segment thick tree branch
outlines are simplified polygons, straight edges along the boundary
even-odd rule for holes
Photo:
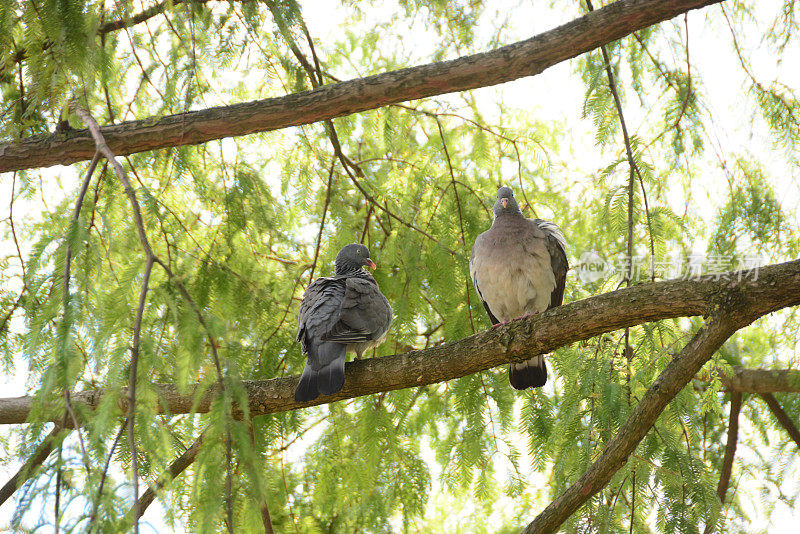
[[[621,0],[535,37],[491,51],[448,61],[418,66],[324,86],[312,90],[280,97],[156,118],[127,122],[102,128],[102,132],[112,151],[119,156],[155,149],[201,143],[221,138],[279,129],[343,116],[400,102],[493,85],[540,73],[550,67],[644,28],[694,9],[717,3],[722,0]],[[96,148],[86,129],[62,134],[30,137],[21,141],[0,144],[0,172],[70,163],[91,158]]]
[[[321,397],[309,403],[296,403],[292,397],[299,376],[242,382],[249,400],[250,416],[286,411],[381,392],[419,386],[454,379],[512,362],[523,360],[531,354],[549,353],[560,347],[618,329],[664,319],[713,314],[722,306],[736,310],[738,322],[744,325],[761,316],[788,306],[800,305],[800,259],[790,262],[762,267],[756,280],[734,273],[691,280],[672,280],[638,285],[571,303],[450,343],[396,355],[350,362],[346,367],[346,381],[343,389],[335,395]],[[155,384],[163,411],[171,414],[208,412],[213,398],[219,393],[218,384],[203,392],[196,392],[202,397],[195,403],[195,394],[180,394],[175,386]],[[26,421],[32,405],[32,397],[0,398],[0,424],[18,424]],[[82,403],[96,409],[105,393],[114,395],[123,410],[127,409],[124,389],[109,392],[101,389],[75,393],[72,398],[74,404]],[[778,385],[795,385],[800,391],[800,378],[793,373],[777,381]],[[56,421],[60,414],[55,408],[51,415]]]

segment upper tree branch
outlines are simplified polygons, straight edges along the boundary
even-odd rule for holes
[[[630,34],[635,31],[721,0],[621,0],[535,37],[491,51],[442,62],[423,65],[324,86],[312,90],[280,97],[156,118],[127,122],[103,128],[102,132],[112,151],[119,156],[155,149],[201,143],[226,137],[273,130],[339,117],[400,102],[493,85],[540,73],[547,68]],[[90,158],[94,152],[94,144],[86,129],[67,133],[32,137],[21,141],[0,144],[0,172],[70,163]]]
[[[296,403],[292,396],[298,380],[298,376],[258,381],[244,381],[242,385],[248,393],[250,417],[283,411],[386,391],[418,386],[454,379],[512,362],[520,361],[533,354],[549,353],[562,346],[626,327],[664,319],[713,314],[722,306],[735,309],[739,324],[747,324],[755,318],[788,306],[800,305],[800,260],[760,268],[757,280],[738,278],[738,272],[720,277],[710,276],[692,280],[674,280],[638,285],[574,302],[450,343],[397,355],[355,361],[347,364],[345,385],[339,393],[307,403]],[[180,395],[174,385],[156,385],[160,398],[159,406],[169,413],[207,413],[219,386],[207,390],[197,402],[192,394]],[[32,404],[31,397],[0,399],[0,425],[26,422]],[[73,403],[83,403],[93,408],[98,406],[104,393],[114,394],[125,411],[124,392],[96,390],[73,394]],[[800,389],[800,379],[782,379],[783,385]],[[59,417],[55,409],[52,417]]]

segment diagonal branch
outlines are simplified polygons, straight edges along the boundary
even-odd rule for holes
[[[127,515],[139,519],[154,500],[156,496],[157,491],[161,490],[167,483],[177,477],[194,462],[200,450],[205,434],[201,434],[192,444],[192,445],[172,462],[169,467],[167,473],[161,475],[157,481],[148,487],[139,500],[138,507],[133,507],[128,511]]]
[[[102,132],[112,150],[119,156],[163,148],[196,144],[227,137],[267,131],[316,122],[406,101],[493,85],[540,73],[550,67],[649,26],[664,21],[691,10],[717,3],[722,0],[620,0],[532,38],[490,51],[447,61],[417,66],[324,86],[308,91],[275,98],[206,109],[187,113],[127,122],[102,128]],[[93,142],[86,129],[62,134],[30,137],[18,142],[0,143],[0,172],[70,163],[90,158],[95,151]]]
[[[47,458],[54,449],[59,446],[66,437],[69,432],[61,432],[65,429],[57,424],[53,430],[47,435],[31,456],[18,471],[0,490],[0,506],[20,487],[34,474],[35,469],[42,465]]]
[[[800,449],[800,432],[795,424],[789,416],[783,409],[772,393],[762,393],[761,396],[766,403],[772,413],[794,442]]]
[[[523,534],[539,534],[556,532],[565,520],[594,495],[607,485],[611,478],[626,462],[667,405],[736,330],[750,323],[755,318],[740,316],[737,310],[724,309],[707,321],[706,327],[700,330],[657,378],[598,458],[580,478],[540,513],[524,530]]]

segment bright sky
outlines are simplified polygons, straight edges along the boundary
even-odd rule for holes
[[[795,228],[800,224],[800,187],[796,169],[782,165],[777,157],[772,161],[762,156],[775,150],[770,141],[749,124],[743,92],[746,80],[736,57],[730,54],[731,37],[726,26],[716,30],[705,18],[712,12],[715,20],[720,20],[718,6],[689,14],[688,23],[692,70],[702,74],[703,90],[709,99],[714,122],[714,143],[720,159],[730,165],[730,154],[743,149],[765,163],[785,212],[795,216]],[[606,164],[595,145],[592,121],[581,118],[584,91],[579,79],[574,73],[574,62],[566,62],[551,68],[538,76],[519,80],[496,87],[474,90],[475,94],[490,112],[493,102],[503,101],[528,110],[539,120],[561,122],[572,134],[571,150],[581,174],[590,175]],[[577,7],[568,12],[542,10],[541,6],[521,0],[497,0],[488,13],[511,14],[508,27],[501,38],[505,44],[527,38],[574,18]],[[681,213],[688,196],[694,210],[708,225],[712,223],[721,199],[727,195],[728,183],[717,159],[697,163],[702,175],[695,180],[686,196],[677,187],[669,200],[676,213]],[[42,178],[48,185],[42,192],[43,198],[25,199],[19,197],[14,205],[15,220],[20,224],[32,224],[46,206],[52,207],[75,193],[77,178],[73,167],[55,167],[42,170]],[[791,87],[800,88],[800,54],[796,48],[788,48],[780,59],[766,46],[748,42],[756,47],[746,53],[758,70],[755,74],[761,80],[780,79]],[[752,492],[754,498],[746,504],[754,520],[750,529],[790,532],[800,519],[800,510],[792,510],[779,500],[770,520],[759,508],[758,474],[752,474],[753,487],[741,489]],[[315,9],[306,9],[304,17],[317,43],[331,42],[341,24],[346,21],[349,8],[341,8],[338,2],[315,2]],[[436,38],[419,23],[398,33],[399,37],[413,43],[417,63],[429,62]],[[18,356],[15,360],[15,373],[0,375],[0,388],[5,396],[23,395],[27,392],[25,362]],[[367,25],[384,20],[397,9],[394,0],[372,2],[375,20],[367,20]],[[153,532],[168,531],[162,519],[164,511],[153,506],[144,517],[151,519]],[[9,199],[12,185],[12,174],[0,174],[0,199]],[[629,128],[635,132],[642,119],[634,106],[625,112]],[[11,240],[0,241],[0,256],[16,255],[16,248]],[[0,476],[4,480],[18,469],[18,464],[0,466]],[[7,524],[12,512],[10,504],[0,509],[0,524]],[[289,453],[298,455],[307,441],[315,439],[317,434],[311,433]],[[536,477],[531,490],[543,489],[547,483],[544,477]],[[488,38],[492,29],[486,25],[477,29],[482,40]],[[8,217],[8,203],[0,200],[0,219]],[[768,488],[770,502],[777,500],[775,488]],[[18,317],[12,327],[21,332],[24,326]],[[24,256],[30,245],[21,241],[20,246]],[[352,73],[335,73],[344,78],[356,75]],[[752,455],[756,452],[740,449],[741,454]],[[439,486],[434,472],[434,494]],[[515,503],[509,499],[503,506],[510,507]],[[698,244],[698,250],[705,251],[705,244]],[[58,186],[52,185],[54,177],[59,180]],[[768,7],[775,8],[779,3],[771,2]],[[797,489],[783,488],[789,494]],[[436,499],[431,499],[431,506],[437,506]],[[492,123],[490,113],[485,119]]]

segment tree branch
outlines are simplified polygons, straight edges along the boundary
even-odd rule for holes
[[[720,471],[720,477],[718,482],[717,493],[721,505],[724,503],[731,476],[733,463],[737,446],[739,425],[739,415],[741,410],[742,400],[742,392],[732,392],[731,396],[727,440],[723,459]],[[715,524],[710,522],[704,529],[705,534],[709,534],[714,531]]]
[[[778,421],[780,425],[784,428],[796,445],[800,448],[800,432],[795,424],[785,411],[783,409],[775,397],[770,393],[762,393],[761,396],[766,403],[772,413]]]
[[[36,449],[32,456],[28,459],[18,471],[0,490],[0,506],[23,484],[30,478],[36,468],[42,465],[54,448],[58,447],[68,434],[68,432],[61,432],[65,428],[57,424],[53,430],[46,436],[42,442]]]
[[[346,381],[342,390],[333,396],[322,396],[309,403],[298,403],[292,398],[299,376],[242,382],[248,397],[250,416],[287,411],[375,393],[413,387],[450,380],[509,363],[520,361],[533,354],[549,353],[560,347],[608,332],[657,320],[712,314],[722,306],[736,309],[738,323],[744,325],[759,317],[788,306],[800,305],[800,259],[791,262],[761,267],[756,281],[745,277],[739,280],[740,272],[721,276],[714,275],[691,280],[672,280],[638,285],[574,302],[459,340],[429,348],[396,355],[350,362],[346,366]],[[174,385],[154,385],[159,395],[161,409],[172,414],[208,412],[220,386],[216,385],[202,392],[180,394]],[[32,397],[0,398],[0,424],[25,423],[32,406]],[[124,389],[107,391],[102,389],[75,393],[72,398],[74,404],[82,403],[91,408],[96,408],[105,394],[114,395],[123,412],[127,410]],[[775,385],[791,386],[800,392],[800,371],[792,371],[784,377],[774,378]],[[54,408],[51,417],[58,421],[61,413]],[[736,385],[746,381],[745,372],[742,376]]]
[[[659,376],[638,403],[629,417],[603,451],[599,457],[580,478],[561,495],[547,506],[524,530],[523,534],[539,534],[556,532],[565,520],[594,495],[607,485],[613,475],[621,468],[650,429],[666,406],[735,331],[751,322],[756,317],[740,314],[736,307],[725,307],[711,316],[705,327],[700,330]]]
[[[148,487],[141,497],[138,502],[138,507],[134,506],[129,510],[128,515],[134,516],[137,520],[141,517],[149,506],[154,500],[157,492],[161,489],[171,480],[178,476],[193,463],[200,450],[205,434],[201,434],[192,444],[189,448],[171,463],[168,469],[168,473],[162,474],[156,482]]]
[[[623,37],[633,32],[692,10],[716,3],[722,0],[620,0],[538,36],[491,51],[442,62],[423,65],[324,86],[312,90],[280,97],[125,123],[102,128],[102,132],[113,152],[119,156],[163,148],[202,143],[212,140],[306,124],[369,110],[395,103],[493,85],[540,73],[549,67]],[[62,134],[29,137],[21,141],[0,144],[0,172],[70,163],[90,158],[96,150],[87,130],[78,130]]]
[[[765,394],[785,392],[800,392],[800,370],[780,370],[744,369],[740,367],[735,367],[731,376],[719,372],[719,377],[727,391],[748,393]]]

